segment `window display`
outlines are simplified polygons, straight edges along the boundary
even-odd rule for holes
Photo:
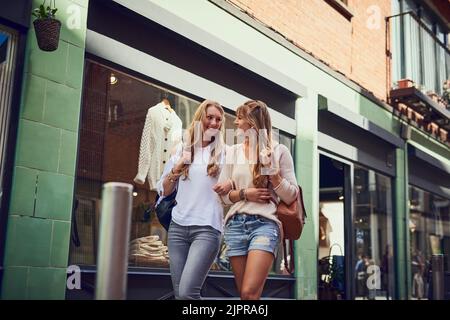
[[[409,222],[411,262],[411,296],[415,299],[427,299],[431,294],[431,258],[433,254],[444,254],[444,270],[449,271],[450,233],[450,200],[441,197],[413,186],[409,186],[410,213],[410,222]]]
[[[157,182],[161,176],[166,163],[174,152],[174,147],[181,141],[182,133],[182,122],[171,105],[169,98],[169,94],[164,94],[162,101],[156,105],[149,108],[146,117],[144,128],[142,134],[139,157],[138,173],[134,179],[135,183],[143,184],[147,177],[150,189],[155,191]],[[170,95],[174,101],[174,96]]]
[[[74,207],[70,256],[70,264],[85,265],[95,265],[96,261],[102,185],[111,181],[128,183],[134,185],[129,257],[129,266],[152,268],[168,268],[167,232],[159,222],[154,210],[157,199],[156,185],[168,160],[173,153],[176,145],[182,140],[183,129],[187,129],[200,102],[167,88],[116,69],[91,60],[86,60],[85,73],[76,179]],[[222,271],[230,271],[230,265],[226,255],[227,246],[223,245],[211,270]],[[294,138],[280,132],[279,141],[293,153]],[[280,245],[272,272],[281,273],[283,251]],[[225,116],[226,129],[235,130],[234,119],[234,112],[227,110]],[[231,145],[236,141],[225,141]]]
[[[82,265],[95,265],[101,202],[101,190],[103,183],[113,181],[129,183],[134,186],[131,230],[130,235],[129,265],[145,267],[168,267],[168,257],[166,244],[167,232],[160,224],[153,210],[157,196],[155,186],[174,147],[181,139],[181,135],[198,103],[194,100],[101,64],[88,60],[86,64],[86,71],[81,121],[76,186],[76,201],[79,205],[74,209],[73,220],[73,232],[80,241],[71,241],[70,263]]]
[[[394,291],[393,231],[392,220],[392,197],[391,180],[389,177],[359,166],[355,166],[354,173],[355,206],[354,217],[354,245],[355,249],[354,254],[354,281],[356,290],[355,295],[356,299],[393,299]]]
[[[6,211],[3,207],[5,204],[6,197],[8,193],[6,188],[8,188],[7,182],[10,168],[8,163],[10,156],[7,151],[11,139],[10,127],[12,123],[11,119],[13,110],[13,87],[19,41],[19,36],[18,32],[5,26],[0,23],[0,217],[1,219]],[[3,251],[0,246],[0,255]]]

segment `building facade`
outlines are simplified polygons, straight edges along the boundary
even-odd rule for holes
[[[292,151],[298,181],[303,190],[308,217],[302,237],[295,244],[295,274],[289,275],[283,268],[281,246],[263,293],[264,297],[293,299],[426,299],[433,291],[431,265],[439,260],[448,274],[450,243],[450,161],[449,114],[444,82],[449,79],[450,57],[448,46],[449,6],[437,1],[384,0],[374,1],[330,0],[298,1],[212,0],[206,1],[60,0],[58,13],[63,25],[58,50],[50,53],[38,50],[33,28],[21,30],[27,45],[18,63],[22,63],[21,80],[15,87],[22,97],[12,101],[9,140],[11,161],[2,162],[3,170],[13,174],[3,178],[2,185],[11,185],[1,217],[3,257],[1,295],[2,299],[92,299],[94,295],[102,184],[111,180],[134,184],[131,241],[153,235],[161,241],[160,254],[150,256],[130,244],[128,299],[169,299],[173,297],[167,260],[164,255],[167,234],[147,208],[154,204],[157,193],[148,186],[134,183],[138,165],[139,147],[147,111],[167,96],[186,129],[199,102],[206,98],[219,101],[226,108],[226,128],[232,128],[234,110],[246,99],[255,98],[267,101],[280,141]],[[205,283],[203,295],[210,298],[237,296],[224,245]],[[81,290],[67,285],[67,278],[75,270],[80,270]],[[34,8],[41,3],[32,0]]]

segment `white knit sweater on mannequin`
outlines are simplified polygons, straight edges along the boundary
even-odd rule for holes
[[[161,175],[165,165],[171,155],[175,150],[176,145],[181,141],[182,133],[182,121],[174,111],[169,109],[162,101],[148,110],[141,140],[139,157],[138,172],[134,179],[135,183],[144,184],[147,177],[149,184],[151,190],[155,190],[158,181]]]

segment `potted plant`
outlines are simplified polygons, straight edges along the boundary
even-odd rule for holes
[[[449,79],[444,82],[443,87],[442,101],[446,108],[450,108],[450,79]]]
[[[35,31],[39,48],[44,51],[55,51],[58,47],[61,26],[61,22],[54,17],[57,11],[55,0],[53,0],[53,6],[51,5],[52,1],[50,0],[50,5],[45,6],[46,0],[38,7],[40,8],[35,8],[32,13],[36,18],[33,23],[35,28]]]
[[[427,91],[427,96],[431,98],[431,100],[433,100],[435,102],[439,102],[439,97],[437,93],[431,90],[429,91]]]
[[[397,81],[397,87],[400,89],[412,87],[414,86],[414,82],[410,79],[404,78],[406,79],[401,79]]]

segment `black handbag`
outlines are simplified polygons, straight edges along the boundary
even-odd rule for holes
[[[172,219],[172,210],[173,208],[176,204],[176,199],[177,189],[175,189],[171,194],[163,198],[156,207],[155,210],[158,219],[160,223],[165,229],[167,231],[168,231],[170,223]]]

